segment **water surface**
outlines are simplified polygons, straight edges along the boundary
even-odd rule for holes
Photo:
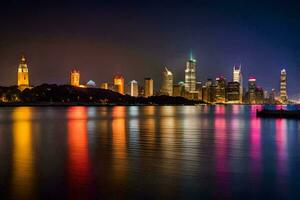
[[[58,198],[86,199],[91,198],[154,198],[158,199],[175,198],[203,198],[224,199],[228,198],[251,199],[279,199],[283,198],[300,199],[300,121],[289,119],[264,119],[256,118],[255,113],[257,106],[219,106],[181,106],[81,107],[60,108],[56,107],[24,107],[0,109],[0,196],[13,199]]]

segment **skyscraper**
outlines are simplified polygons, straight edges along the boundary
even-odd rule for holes
[[[240,97],[239,95],[239,103],[242,103],[243,99],[243,82],[242,75],[241,66],[237,67],[238,66],[234,66],[233,69],[233,82],[238,82],[239,84],[239,88],[240,86],[239,91],[240,89],[239,93]]]
[[[215,97],[216,103],[225,103],[226,97],[226,80],[223,76],[219,76],[221,77],[216,78],[216,91],[215,95],[216,95]]]
[[[248,100],[250,104],[255,104],[256,102],[256,78],[252,76],[250,78],[249,76],[248,83]]]
[[[80,85],[80,72],[78,70],[74,69],[73,69],[70,74],[70,85],[77,87],[81,86]]]
[[[184,96],[185,89],[185,85],[183,81],[179,82],[178,84],[174,84],[173,87],[173,96]]]
[[[286,75],[287,77],[286,70],[284,69],[281,70],[280,83],[280,99],[281,103],[287,103],[287,90]]]
[[[233,104],[240,103],[240,86],[239,82],[235,81],[233,82],[228,82],[227,86],[226,97],[227,95],[226,99],[227,103]]]
[[[160,91],[161,94],[171,96],[173,95],[173,75],[165,66],[165,68],[162,73],[162,85]]]
[[[138,85],[137,81],[133,80],[130,82],[130,95],[136,97],[138,96]]]
[[[146,97],[153,96],[153,79],[149,78],[145,78],[144,83],[144,96]]]
[[[23,89],[29,88],[29,71],[26,63],[26,59],[23,55],[21,58],[21,59],[18,69],[18,86],[20,90],[25,90]]]
[[[188,92],[192,92],[196,91],[196,62],[191,53],[190,58],[186,63],[185,70],[185,90]]]
[[[115,91],[119,93],[124,95],[124,77],[121,75],[116,75],[114,78],[114,83]]]

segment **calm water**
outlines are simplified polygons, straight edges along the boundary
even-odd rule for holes
[[[286,198],[300,199],[300,121],[280,119],[260,119],[255,116],[256,106],[219,106],[196,107],[191,106],[133,107],[99,107],[37,108],[24,107],[0,109],[0,198],[7,197],[19,199],[50,198],[68,198],[81,199],[109,197],[114,198],[198,198],[196,197],[219,199],[229,198],[252,199],[262,198],[277,199]]]

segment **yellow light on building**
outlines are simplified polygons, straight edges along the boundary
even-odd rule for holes
[[[21,59],[18,69],[18,86],[20,90],[25,90],[23,89],[29,88],[29,71],[26,63],[26,59],[23,55],[21,58]]]
[[[144,83],[144,91],[145,89],[144,94],[145,97],[153,96],[153,79],[149,78],[145,78]]]
[[[107,91],[108,87],[108,83],[106,82],[104,82],[100,84],[100,88],[102,89],[106,89]]]
[[[78,70],[74,69],[73,69],[70,74],[70,85],[77,87],[81,86],[80,85],[80,72]]]
[[[120,75],[118,75],[114,77],[114,81],[115,91],[119,93],[124,95],[124,77]]]

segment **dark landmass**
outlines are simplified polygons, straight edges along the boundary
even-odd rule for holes
[[[42,84],[42,85],[20,91],[17,86],[5,87],[0,87],[0,106],[75,106],[79,105],[86,106],[119,105],[193,105],[198,104],[204,102],[191,100],[181,97],[159,96],[154,96],[146,98],[142,97],[134,97],[127,95],[123,95],[119,93],[108,90],[97,88],[83,88],[75,87],[68,85]]]

